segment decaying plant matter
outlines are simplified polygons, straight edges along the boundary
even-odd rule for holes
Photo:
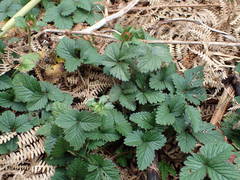
[[[107,103],[98,102],[98,98],[109,93],[110,88],[129,79],[128,75],[105,73],[114,66],[105,63],[95,66],[91,64],[79,64],[74,67],[74,71],[67,71],[66,58],[62,58],[61,53],[55,51],[65,35],[77,41],[80,38],[74,35],[82,35],[83,39],[90,41],[100,54],[104,54],[106,47],[117,39],[111,33],[122,34],[113,28],[117,23],[124,27],[129,26],[143,29],[158,40],[164,42],[169,42],[170,52],[177,67],[177,72],[181,74],[188,69],[203,65],[204,79],[204,86],[207,90],[208,99],[200,105],[202,119],[209,122],[214,114],[220,96],[225,85],[223,81],[235,67],[236,63],[240,61],[239,47],[240,39],[240,3],[236,0],[191,0],[187,1],[181,0],[139,0],[128,1],[124,0],[116,1],[106,0],[100,4],[105,5],[105,10],[100,12],[105,16],[103,20],[91,26],[84,23],[75,24],[74,31],[59,30],[50,25],[38,33],[34,32],[21,35],[22,39],[18,41],[11,41],[0,56],[2,63],[0,67],[0,76],[14,69],[18,69],[23,62],[23,56],[29,53],[35,53],[39,54],[38,60],[34,65],[32,73],[39,80],[55,84],[59,89],[73,97],[72,108],[76,110],[86,110],[95,111],[100,114]],[[43,136],[35,135],[39,126],[22,133],[11,132],[0,135],[0,145],[18,139],[18,149],[6,155],[0,155],[0,179],[12,178],[18,180],[48,180],[55,172],[55,167],[48,164],[42,160],[46,155]],[[182,159],[186,159],[186,153],[180,152],[180,148],[175,148],[178,142],[173,138],[169,138],[166,145],[160,150],[162,160],[167,161],[179,171],[183,167]],[[135,111],[134,107],[127,100],[131,101],[134,93],[138,93],[138,100],[141,105],[149,101],[157,104],[161,101],[140,99],[144,97],[144,92],[136,91],[129,86],[130,90],[135,91],[125,95],[123,86],[121,90],[125,99],[120,101],[122,111],[129,115],[131,111]],[[120,167],[121,179],[133,179],[146,178],[146,174],[134,168],[137,162],[133,162],[129,171]],[[95,98],[95,105],[92,110],[86,103]],[[190,135],[177,132],[179,141]],[[100,151],[100,154],[113,160],[112,154]],[[185,112],[186,116],[196,111],[189,106]],[[143,136],[142,132],[134,131],[133,136]],[[151,44],[155,40],[146,40],[142,41]],[[146,114],[137,114],[140,120]],[[227,104],[221,118],[229,107]],[[223,44],[212,44],[208,42],[219,42]],[[141,69],[141,73],[149,72],[145,69]],[[213,130],[210,128],[202,130],[207,132]],[[59,117],[58,123],[64,128]],[[96,130],[100,134],[106,130]],[[197,148],[201,148],[203,144],[197,144]],[[228,118],[235,121],[236,116]],[[130,142],[126,142],[133,146],[138,146]],[[80,50],[75,48],[73,54]],[[132,172],[136,172],[140,175],[138,177]],[[165,107],[159,107],[159,112]],[[238,131],[236,123],[234,127]],[[95,140],[91,139],[90,144]],[[228,152],[232,151],[227,147]],[[105,64],[107,68],[103,70]],[[190,101],[190,105],[195,104]],[[150,74],[152,79],[154,75]],[[20,35],[13,31],[16,35]]]

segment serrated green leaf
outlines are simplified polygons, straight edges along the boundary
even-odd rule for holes
[[[192,106],[187,105],[185,109],[185,115],[187,119],[191,124],[193,129],[194,134],[195,133],[199,132],[201,125],[202,122],[201,115],[198,109],[197,109]]]
[[[122,106],[132,111],[135,111],[136,110],[136,106],[135,99],[133,95],[125,95],[121,94],[119,98],[119,101]]]
[[[150,129],[154,127],[155,118],[153,114],[154,113],[146,112],[137,112],[139,113],[135,113],[131,114],[130,119],[131,121],[135,123],[140,127],[144,129]]]
[[[91,155],[89,161],[90,163],[88,167],[88,172],[89,172],[87,176],[86,175],[86,180],[98,180],[102,179],[107,180],[120,180],[120,177],[119,172],[115,165],[114,165],[112,161],[105,159],[102,157],[98,155]]]
[[[156,114],[156,123],[162,125],[170,125],[174,124],[174,123],[176,120],[175,116],[173,116],[175,115],[171,113],[169,107],[165,104],[160,105],[157,109]]]
[[[160,133],[156,131],[149,131],[144,133],[141,131],[135,131],[132,133],[128,134],[124,141],[124,144],[131,146],[137,147],[136,155],[137,157],[138,168],[141,170],[143,170],[147,168],[152,162],[154,158],[155,154],[155,152],[154,151],[159,149],[165,144],[166,140],[166,138]]]
[[[200,128],[199,132],[195,133],[192,133],[195,138],[200,142],[204,144],[213,143],[223,142],[224,140],[224,138],[222,134],[217,130],[215,128],[212,124],[204,122],[203,122]]]
[[[67,169],[67,176],[68,174],[69,178],[74,179],[85,179],[86,175],[88,174],[87,170],[87,166],[88,164],[83,160],[79,158],[75,158],[68,166]]]
[[[95,23],[103,18],[103,17],[100,13],[90,10],[92,11],[87,11],[83,9],[78,9],[78,10],[74,12],[73,19],[73,20],[75,23],[79,23],[86,22],[91,25],[95,24]]]
[[[172,59],[168,48],[166,45],[155,45],[157,46],[147,45],[145,44],[144,46],[139,48],[140,54],[142,54],[142,55],[138,60],[137,68],[143,73],[153,72],[154,71],[160,69],[163,63],[170,63]]]
[[[174,176],[176,176],[176,172],[175,169],[172,168],[171,165],[170,165],[164,161],[160,161],[158,167],[159,170],[161,175],[162,180],[168,180],[169,173],[170,174]]]
[[[26,104],[21,102],[16,102],[15,100],[15,96],[13,92],[14,91],[8,91],[4,92],[0,92],[0,106],[7,108],[11,108],[13,110],[21,112],[26,111],[27,111]]]
[[[178,145],[180,146],[181,151],[187,153],[192,151],[195,147],[197,143],[196,139],[190,134],[185,132],[182,133],[177,135],[176,140],[178,141]]]
[[[0,117],[0,131],[5,132],[25,132],[32,128],[33,126],[30,122],[30,117],[27,115],[21,115],[17,117],[15,117],[15,114],[13,112],[9,111],[4,111]]]
[[[59,11],[62,16],[67,16],[74,12],[76,9],[76,7],[73,0],[63,0],[58,6]]]
[[[17,150],[18,147],[17,142],[17,137],[15,137],[11,139],[5,143],[0,144],[0,155],[7,154],[8,154],[16,150]]]
[[[21,64],[20,65],[17,69],[22,72],[27,72],[31,70],[35,67],[37,63],[40,59],[40,55],[37,53],[27,53],[29,54],[23,55],[21,56],[20,59]]]
[[[3,75],[4,76],[0,76],[0,90],[4,90],[8,89],[12,87],[12,82],[9,76]]]
[[[99,116],[98,115],[91,112],[83,111],[79,112],[75,110],[70,110],[70,111],[63,114],[60,114],[56,119],[56,124],[60,127],[64,129],[65,137],[65,138],[70,144],[72,146],[76,149],[80,149],[85,142],[86,138],[86,132],[89,131],[93,130],[97,128],[101,125],[101,121]]]
[[[155,74],[152,74],[150,79],[149,82],[149,86],[153,89],[158,90],[162,90],[167,89],[171,92],[175,91],[174,90],[174,88],[172,80],[172,74],[176,73],[176,68],[175,64],[172,63],[168,66],[164,67],[160,69],[160,71]]]
[[[20,6],[19,2],[17,2],[14,0],[2,0],[0,3],[0,21],[4,20],[5,18],[14,16],[17,11],[21,8],[21,4]]]
[[[226,143],[211,143],[213,144],[208,144],[201,148],[199,154],[194,154],[193,156],[189,156],[185,162],[185,167],[181,168],[180,179],[187,180],[202,180],[207,175],[213,180],[238,180],[240,171],[232,164],[228,163],[227,161],[231,154],[232,149],[233,150],[232,146]]]
[[[55,26],[61,29],[71,29],[73,25],[73,22],[72,17],[68,16],[65,16],[62,14],[69,13],[69,10],[66,11],[66,12],[59,7],[53,6],[55,7],[48,8],[45,15],[44,20],[46,22],[54,22]]]

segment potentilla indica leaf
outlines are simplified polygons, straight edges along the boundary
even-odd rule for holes
[[[161,148],[166,142],[166,138],[160,132],[156,131],[150,131],[146,132],[140,131],[135,131],[131,133],[125,138],[124,143],[125,145],[136,147],[136,152],[138,168],[141,170],[143,170],[147,168],[152,162],[154,160],[155,154],[155,150],[157,150]]]

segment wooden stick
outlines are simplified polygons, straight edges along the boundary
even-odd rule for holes
[[[221,96],[217,106],[214,112],[210,122],[214,125],[217,126],[221,123],[220,122],[222,119],[229,104],[232,100],[234,97],[234,90],[232,86],[227,86],[229,87],[225,88],[223,94]]]

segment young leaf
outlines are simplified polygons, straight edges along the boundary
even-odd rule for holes
[[[118,169],[115,166],[112,161],[105,159],[102,156],[98,155],[91,155],[89,159],[88,173],[86,177],[86,180],[98,180],[102,179],[111,180],[120,180],[120,177]]]
[[[140,170],[144,170],[145,169],[151,164],[154,159],[155,154],[155,150],[157,150],[161,148],[165,143],[166,142],[166,138],[160,133],[156,131],[150,131],[143,133],[145,132],[139,131],[134,131],[133,133],[127,134],[129,135],[125,138],[124,143],[129,146],[133,146],[137,148],[136,151],[137,161],[138,167]]]

